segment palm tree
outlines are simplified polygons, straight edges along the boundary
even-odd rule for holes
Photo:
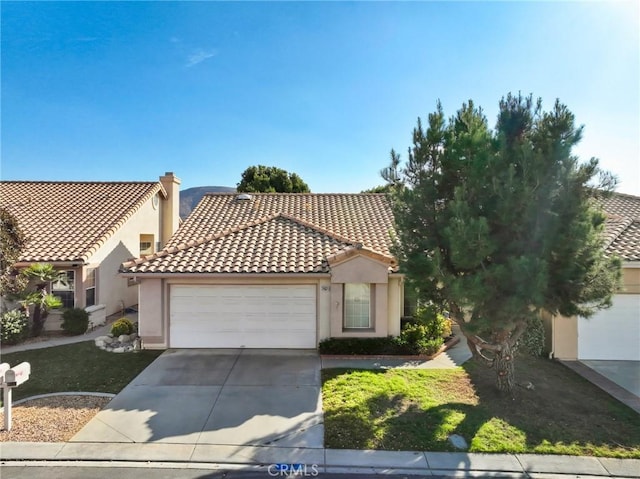
[[[51,264],[41,263],[37,263],[31,265],[21,272],[25,277],[29,279],[35,289],[27,293],[20,302],[24,308],[28,311],[30,306],[34,306],[32,322],[32,336],[38,336],[41,334],[48,311],[53,308],[57,308],[62,306],[62,301],[57,297],[47,292],[46,288],[49,283],[57,278],[59,274]]]

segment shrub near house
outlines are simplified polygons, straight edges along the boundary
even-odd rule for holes
[[[451,336],[451,321],[432,306],[418,308],[414,320],[405,326],[398,337],[366,338],[330,338],[320,342],[319,349],[321,354],[358,355],[433,355],[442,347],[445,338]]]
[[[0,335],[2,344],[15,344],[21,341],[27,337],[29,333],[28,321],[28,317],[22,310],[16,309],[4,312],[0,317]]]
[[[75,335],[84,334],[87,330],[89,323],[89,315],[83,308],[72,308],[64,311],[63,316],[62,328],[68,335]]]

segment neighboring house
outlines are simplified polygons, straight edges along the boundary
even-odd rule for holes
[[[623,286],[613,298],[613,306],[597,313],[589,319],[582,318],[548,317],[544,318],[547,331],[548,346],[555,357],[559,359],[577,360],[627,360],[640,361],[640,197],[623,194],[616,194],[602,201],[602,206],[607,216],[605,225],[606,245],[606,254],[619,256],[622,260]]]
[[[157,182],[58,182],[36,181],[0,181],[0,205],[15,215],[28,241],[16,267],[23,268],[35,263],[51,263],[60,273],[60,277],[46,289],[60,298],[65,308],[74,307],[96,309],[107,315],[114,314],[138,302],[138,285],[119,275],[118,270],[123,261],[160,250],[179,226],[179,190],[180,180],[171,173],[167,173]],[[45,324],[46,330],[59,328],[59,315],[52,314]]]
[[[140,282],[139,331],[145,348],[316,348],[321,339],[331,337],[381,337],[399,334],[403,300],[403,276],[399,274],[391,251],[394,222],[388,199],[384,194],[266,194],[209,194],[205,196],[172,238],[165,249],[151,256],[124,263],[122,269],[123,276]]]

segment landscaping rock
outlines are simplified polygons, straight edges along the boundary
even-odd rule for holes
[[[468,446],[466,440],[461,436],[456,434],[452,434],[454,435],[449,436],[448,440],[451,445],[455,448],[459,450],[467,450]]]
[[[130,335],[120,335],[116,340],[112,335],[106,336],[101,336],[95,339],[95,345],[104,351],[119,353],[130,352],[141,349],[141,340],[135,333]]]

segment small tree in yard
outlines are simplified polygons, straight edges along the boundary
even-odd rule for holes
[[[19,276],[13,265],[18,261],[27,241],[25,236],[20,228],[17,220],[14,215],[4,208],[0,208],[0,297],[16,293],[24,288],[26,282]]]
[[[29,307],[33,305],[32,332],[32,336],[39,336],[43,329],[47,314],[50,309],[57,308],[62,306],[62,302],[58,297],[46,292],[46,286],[57,278],[59,273],[54,268],[51,264],[36,263],[23,270],[22,274],[29,279],[32,285],[23,295],[21,302],[28,312]]]
[[[551,112],[543,112],[540,100],[509,95],[501,100],[496,127],[491,131],[483,114],[470,100],[448,122],[439,103],[425,131],[419,119],[405,166],[401,165],[399,156],[392,150],[390,165],[381,174],[393,187],[394,210],[397,226],[397,253],[402,268],[417,288],[421,298],[445,305],[459,324],[476,359],[485,361],[495,369],[498,389],[512,394],[514,385],[514,346],[525,331],[529,320],[545,309],[552,314],[588,316],[611,305],[611,297],[620,282],[620,261],[604,255],[603,229],[604,215],[595,205],[594,199],[613,190],[616,180],[609,174],[600,170],[596,158],[581,164],[571,151],[581,138],[582,128],[575,128],[573,114],[557,100]]]

